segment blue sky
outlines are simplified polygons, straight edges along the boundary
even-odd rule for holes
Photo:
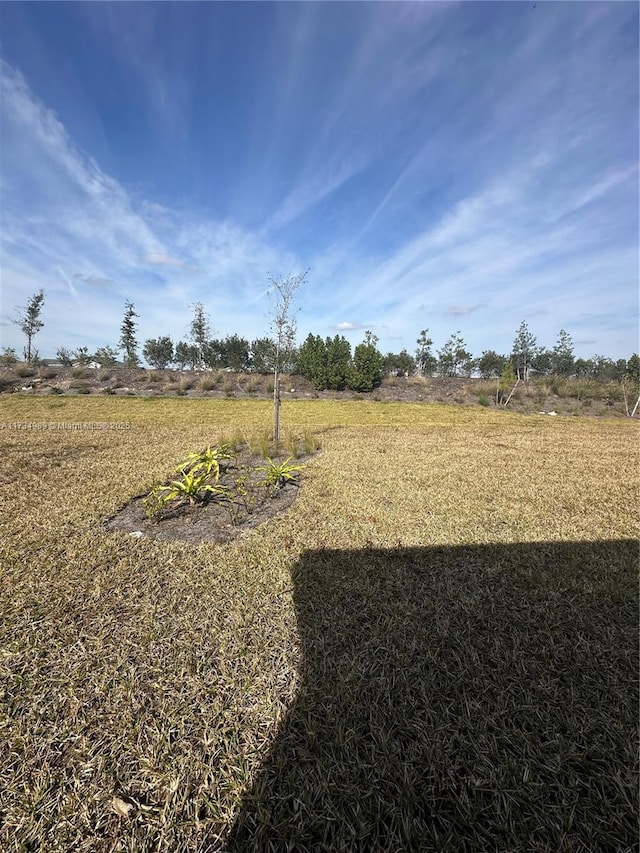
[[[35,342],[44,357],[63,347],[117,345],[125,301],[133,301],[140,316],[139,340],[164,335],[186,340],[194,302],[205,303],[217,337],[236,332],[251,339],[268,331],[268,273],[283,276],[311,270],[299,300],[298,335],[344,333],[355,344],[371,328],[385,351],[414,350],[420,330],[428,327],[437,349],[458,330],[475,356],[487,348],[509,353],[519,323],[525,319],[540,343],[552,347],[561,327],[571,332],[577,356],[627,357],[638,348],[639,229],[638,118],[638,4],[535,1],[503,3],[0,3],[1,94],[1,343],[22,351],[22,333],[9,320],[37,289],[45,288],[44,327]]]

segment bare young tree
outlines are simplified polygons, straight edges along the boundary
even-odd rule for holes
[[[294,309],[294,301],[297,293],[306,280],[309,270],[303,273],[285,278],[277,278],[269,273],[270,288],[269,295],[271,305],[269,315],[271,322],[270,327],[275,341],[274,390],[273,437],[274,443],[277,447],[279,441],[281,400],[280,393],[280,377],[283,361],[283,356],[295,346],[296,324],[296,315],[299,309]]]
[[[40,290],[30,298],[25,308],[16,310],[20,311],[18,318],[14,321],[20,328],[26,337],[27,343],[24,349],[24,357],[27,365],[31,365],[33,361],[37,360],[38,353],[32,351],[32,341],[34,336],[40,331],[44,324],[40,318],[45,296],[44,291]]]

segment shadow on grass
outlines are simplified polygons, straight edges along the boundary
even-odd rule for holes
[[[467,547],[307,552],[293,573],[296,612],[303,651],[300,689],[260,773],[244,799],[228,841],[228,851],[527,851],[621,851],[637,849],[637,599],[638,544],[632,540],[591,543],[545,543]]]

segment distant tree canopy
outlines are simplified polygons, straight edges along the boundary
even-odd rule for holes
[[[540,345],[525,321],[520,324],[509,356],[491,349],[485,350],[475,359],[467,348],[460,331],[451,335],[435,355],[428,328],[421,330],[413,357],[406,349],[383,356],[378,349],[378,338],[370,331],[365,332],[365,339],[352,350],[350,342],[342,335],[322,337],[311,332],[298,348],[295,343],[296,312],[293,308],[293,297],[307,276],[307,272],[288,279],[269,278],[277,299],[271,314],[273,334],[250,341],[236,333],[218,338],[211,338],[211,324],[204,304],[194,304],[188,341],[179,341],[175,346],[169,336],[146,339],[142,353],[150,367],[162,369],[175,364],[179,369],[192,368],[222,369],[263,374],[275,373],[298,373],[308,379],[317,389],[369,391],[381,383],[383,376],[407,375],[452,377],[478,375],[485,379],[499,378],[502,386],[513,370],[514,380],[528,381],[531,377],[562,376],[606,382],[640,382],[640,358],[636,352],[627,359],[613,360],[601,354],[588,358],[575,358],[572,336],[562,328],[552,349]],[[28,338],[23,355],[27,363],[38,364],[38,354],[32,347],[32,339],[43,326],[40,315],[44,301],[44,292],[39,290],[20,311],[16,322]],[[105,367],[117,367],[118,350],[109,346],[100,347],[92,355],[85,345],[72,350],[61,346],[57,351],[58,361],[64,366],[96,362]],[[133,304],[127,300],[120,330],[119,348],[124,353],[124,367],[139,367],[137,333],[138,315]],[[17,361],[15,350],[6,347],[0,355],[0,365],[7,366]]]
[[[342,336],[328,337],[324,340],[319,336],[310,333],[298,351],[298,372],[313,383],[314,387],[319,390],[342,390],[348,386],[352,365],[351,348],[349,342]]]
[[[155,339],[148,339],[145,343],[143,349],[143,355],[146,361],[153,367],[159,369],[164,369],[174,361],[174,347],[170,336],[165,336]]]
[[[478,360],[477,367],[483,379],[487,379],[501,376],[502,373],[508,361],[507,357],[499,354],[492,350],[486,350]]]
[[[628,378],[636,382],[640,382],[640,356],[634,352],[627,362],[626,367],[626,374]]]
[[[357,346],[352,357],[350,344],[344,336],[337,335],[323,339],[310,333],[298,352],[298,372],[310,381],[320,390],[342,390],[346,388],[358,391],[368,391],[381,383],[383,372],[383,358],[377,347],[378,340],[370,331],[365,334],[365,341]]]
[[[454,377],[460,374],[470,375],[474,367],[474,364],[471,353],[467,350],[464,341],[458,331],[448,339],[442,349],[438,351],[438,371],[441,376],[450,377]]]
[[[398,354],[389,352],[384,358],[383,363],[383,371],[385,375],[412,375],[416,370],[416,363],[414,358],[404,349]]]
[[[117,363],[118,350],[110,346],[105,346],[97,349],[94,354],[92,360],[104,367],[114,367]]]

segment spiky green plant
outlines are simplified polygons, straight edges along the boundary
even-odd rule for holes
[[[214,475],[216,480],[220,477],[220,461],[231,459],[235,455],[230,444],[221,444],[214,447],[208,446],[204,451],[189,453],[183,462],[176,468],[176,472],[197,472],[202,473],[206,476]]]
[[[267,458],[268,465],[258,467],[258,470],[265,472],[264,485],[274,488],[279,488],[288,483],[296,483],[298,476],[296,472],[300,471],[305,465],[291,465],[291,456],[284,461],[279,463],[274,462],[271,458]]]
[[[173,480],[167,485],[154,488],[144,501],[145,510],[148,516],[153,517],[158,515],[170,503],[175,501],[177,505],[188,503],[192,505],[205,502],[215,497],[219,499],[228,499],[228,490],[223,485],[214,485],[208,482],[209,474],[203,471],[198,473],[195,469],[189,471],[183,471],[180,479]]]

